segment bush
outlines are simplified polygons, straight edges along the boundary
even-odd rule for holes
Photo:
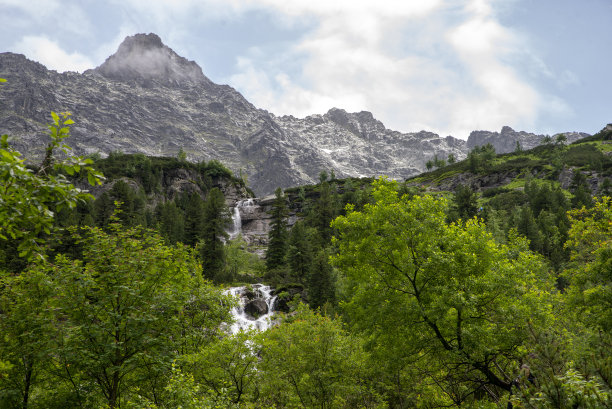
[[[607,161],[610,162],[601,151],[591,144],[580,144],[582,145],[573,146],[564,154],[565,163],[570,166],[594,166],[600,165]]]

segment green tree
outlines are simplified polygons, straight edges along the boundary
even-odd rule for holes
[[[214,188],[209,191],[208,196],[203,209],[203,228],[201,248],[200,249],[205,277],[219,281],[221,275],[225,266],[225,259],[224,242],[228,240],[229,236],[226,230],[231,222],[231,214],[225,202],[224,196],[220,189]]]
[[[158,222],[158,229],[164,238],[171,244],[175,244],[184,240],[185,230],[185,224],[183,212],[177,207],[174,201],[161,203],[156,207],[156,214]]]
[[[572,191],[573,195],[571,202],[573,207],[580,207],[584,206],[588,208],[593,207],[593,200],[591,195],[591,191],[586,177],[583,173],[575,169],[570,186],[570,190]]]
[[[433,163],[436,168],[440,168],[446,166],[446,161],[443,159],[438,158],[437,154],[434,155]]]
[[[287,261],[289,265],[291,277],[293,281],[304,284],[309,275],[313,261],[312,234],[303,221],[299,220],[294,224],[290,232],[288,242],[287,257]]]
[[[497,244],[480,221],[471,220],[464,224],[445,224],[446,201],[429,196],[397,197],[397,183],[382,179],[374,182],[375,205],[366,205],[362,212],[349,211],[347,216],[337,218],[333,224],[340,232],[334,244],[339,248],[332,261],[350,281],[347,293],[352,295],[346,304],[346,310],[355,328],[370,334],[382,345],[389,345],[390,350],[402,350],[403,357],[412,356],[420,374],[438,387],[439,395],[446,395],[446,400],[438,404],[460,404],[471,398],[473,393],[487,385],[492,400],[511,388],[511,368],[516,366],[526,339],[528,321],[543,326],[548,315],[545,299],[550,285],[545,280],[545,269],[539,258],[529,253],[525,241],[512,237],[508,246]]]
[[[385,407],[369,387],[369,367],[361,340],[343,330],[340,322],[317,314],[302,305],[294,316],[280,325],[260,334],[257,344],[262,361],[258,364],[259,386],[261,391],[260,404],[281,407],[322,409],[357,408],[380,408]]]
[[[515,145],[515,149],[514,151],[515,153],[519,153],[523,151],[522,147],[519,141],[517,140]]]
[[[186,162],[187,158],[187,156],[183,148],[180,148],[177,154],[177,159],[181,162]]]
[[[321,308],[327,303],[335,304],[335,282],[333,269],[329,262],[329,256],[326,250],[322,248],[316,255],[313,260],[308,277],[307,283],[309,304],[312,309]]]
[[[45,368],[48,364],[50,354],[54,349],[51,339],[54,332],[52,308],[51,303],[55,290],[49,277],[39,270],[34,270],[26,274],[16,275],[4,273],[0,281],[0,330],[0,358],[11,365],[4,375],[0,375],[0,407],[20,408],[24,409],[28,407],[32,392],[40,381]]]
[[[45,157],[40,167],[35,171],[26,167],[20,153],[10,148],[7,134],[0,137],[0,201],[0,242],[12,241],[16,243],[19,256],[30,260],[34,255],[44,257],[45,235],[51,235],[56,227],[54,218],[56,212],[64,208],[74,208],[79,201],[88,200],[91,196],[70,183],[66,176],[84,172],[90,184],[100,184],[103,177],[90,166],[94,161],[70,155],[70,147],[63,142],[69,135],[69,126],[74,123],[69,117],[70,113],[52,114],[53,122],[49,125],[51,141],[47,147]],[[58,154],[63,155],[64,159],[58,159]]]
[[[195,192],[188,195],[185,207],[185,233],[183,242],[189,246],[193,246],[203,237],[204,231],[204,209],[203,202],[199,195]]]
[[[567,143],[567,137],[565,134],[561,133],[560,135],[559,133],[555,139],[555,144],[563,146]]]
[[[477,215],[478,211],[477,195],[472,188],[466,185],[459,184],[455,190],[455,194],[453,200],[453,206],[451,212],[454,217],[450,219],[456,220],[461,219],[465,221],[472,218]]]
[[[225,245],[225,264],[223,278],[223,282],[231,282],[237,279],[240,280],[240,276],[247,276],[258,275],[260,276],[265,267],[264,263],[257,255],[252,253],[247,250],[247,244],[240,234],[238,237],[230,241]]]
[[[67,371],[77,370],[96,383],[99,392],[110,408],[120,407],[137,385],[143,386],[149,395],[161,394],[159,378],[164,378],[178,352],[187,353],[215,337],[220,323],[228,319],[228,312],[222,305],[226,297],[202,281],[201,270],[192,254],[186,247],[166,247],[157,234],[138,228],[124,229],[113,223],[108,234],[97,228],[84,229],[77,237],[83,247],[82,260],[73,260],[60,254],[53,263],[35,267],[53,280],[57,293],[54,305],[56,324],[61,327],[58,352]]]
[[[451,152],[448,156],[447,161],[449,164],[453,164],[456,163],[457,160],[455,155],[452,153]]]
[[[569,214],[571,223],[571,228],[569,232],[569,239],[565,245],[571,249],[571,262],[566,273],[571,285],[569,292],[573,305],[581,310],[581,319],[607,332],[612,333],[612,219],[612,201],[608,196],[596,200],[593,208],[572,210]]]
[[[269,271],[277,269],[285,265],[285,257],[287,249],[287,222],[286,220],[288,213],[286,202],[286,198],[281,188],[277,188],[275,192],[275,198],[270,212],[271,218],[271,224],[268,236],[268,247],[266,253],[266,266]]]
[[[185,369],[194,376],[196,382],[205,386],[213,391],[218,397],[227,396],[235,403],[240,403],[246,395],[253,395],[256,376],[256,368],[258,357],[253,349],[253,333],[240,331],[239,333],[224,337],[193,354],[187,355],[181,359]]]
[[[317,244],[321,247],[326,246],[332,238],[333,230],[330,224],[333,219],[337,214],[337,197],[335,191],[328,182],[323,182],[318,186],[319,196],[317,199],[310,215],[310,225],[316,228],[318,232],[319,239]]]
[[[576,361],[583,364],[582,373],[587,376],[594,376],[606,389],[610,400],[612,400],[612,222],[612,200],[605,196],[594,201],[594,206],[589,209],[582,208],[569,212],[571,227],[566,245],[571,251],[570,261],[564,274],[569,284],[567,291],[567,302],[571,317],[575,317],[574,322],[582,323],[584,327],[578,332],[583,346],[578,355],[582,358]]]

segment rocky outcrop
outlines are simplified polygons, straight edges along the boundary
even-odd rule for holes
[[[503,126],[500,132],[480,131],[473,131],[469,136],[467,142],[467,149],[470,150],[478,146],[483,146],[487,144],[491,144],[497,153],[507,153],[515,151],[517,147],[517,141],[522,150],[531,149],[543,143],[547,135],[539,135],[522,131],[516,131],[508,126]],[[578,140],[591,135],[586,133],[576,132],[565,132],[564,134],[567,140],[566,143],[571,143]],[[551,136],[553,143],[559,134]]]

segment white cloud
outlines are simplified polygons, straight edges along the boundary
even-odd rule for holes
[[[526,79],[530,73],[527,69],[518,71],[513,60],[517,53],[528,54],[525,40],[499,22],[495,13],[502,3],[497,0],[388,0],[376,2],[369,0],[110,0],[109,5],[121,11],[123,17],[118,34],[110,41],[89,52],[89,58],[81,54],[67,52],[45,37],[26,37],[18,43],[19,51],[57,70],[81,70],[98,65],[115,50],[124,37],[142,31],[144,27],[153,27],[166,43],[182,54],[181,45],[193,50],[193,34],[199,26],[213,20],[238,21],[251,11],[265,12],[277,24],[299,27],[305,33],[293,44],[264,44],[236,58],[235,72],[227,75],[228,81],[256,105],[278,114],[306,115],[324,112],[335,106],[351,111],[369,110],[390,128],[405,131],[425,129],[465,138],[473,129],[499,129],[503,124],[526,130],[546,109],[561,112],[567,108],[562,100],[556,100],[554,109],[544,107],[544,99]],[[545,63],[529,68],[547,76]],[[6,4],[19,5],[21,0],[0,0]],[[568,84],[576,80],[570,73],[563,76]],[[49,0],[48,4],[57,6],[57,0]],[[42,0],[31,0],[43,4]]]
[[[60,10],[61,4],[58,0],[30,0],[26,1],[22,0],[0,0],[0,5],[5,11],[10,8],[18,10],[29,15],[36,16],[36,15],[43,16],[49,15]]]
[[[474,129],[499,129],[504,125],[525,129],[531,126],[542,111],[553,109],[544,107],[543,99],[509,62],[515,54],[524,52],[525,43],[510,30],[499,23],[495,16],[492,0],[471,0],[457,10],[456,2],[385,2],[374,5],[370,2],[253,0],[249,4],[257,3],[281,11],[292,18],[316,16],[318,24],[286,53],[300,56],[304,61],[301,73],[290,73],[282,67],[283,58],[276,58],[278,64],[270,63],[270,56],[251,56],[240,59],[230,83],[240,90],[256,105],[278,114],[305,115],[324,112],[334,106],[352,111],[370,110],[390,128],[405,131],[425,129],[464,138]],[[556,99],[554,111],[563,112],[567,105]]]
[[[90,58],[82,54],[75,52],[70,53],[64,50],[55,42],[43,36],[27,36],[22,38],[19,42],[12,47],[14,51],[25,54],[29,58],[39,62],[46,66],[47,68],[59,71],[74,71],[81,72],[87,69],[95,67]]]
[[[57,33],[69,33],[73,35],[86,36],[91,32],[91,23],[87,13],[84,12],[79,3],[72,0],[67,0],[63,2],[58,0],[0,0],[0,9],[3,11],[0,14],[0,22],[4,28],[10,27],[14,30],[16,28],[22,29],[27,28],[30,32],[33,27],[39,27],[39,31],[43,32],[50,28]]]
[[[310,14],[318,17],[318,25],[289,51],[305,58],[301,75],[290,75],[279,65],[270,64],[265,58],[248,59],[248,65],[237,64],[238,73],[229,80],[257,105],[276,113],[302,116],[323,112],[334,106],[352,111],[369,109],[390,128],[406,131],[425,129],[465,138],[473,129],[499,129],[504,125],[527,127],[532,124],[542,106],[542,101],[533,87],[523,79],[507,61],[524,45],[510,30],[502,26],[495,18],[491,0],[472,0],[461,8],[459,21],[448,16],[457,12],[455,2],[386,2],[380,7],[369,2],[339,2],[260,0],[260,4],[275,6],[275,11],[282,10],[293,18]]]

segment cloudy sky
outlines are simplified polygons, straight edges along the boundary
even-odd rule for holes
[[[465,139],[473,129],[499,130],[505,124],[517,129],[547,134],[568,131],[596,132],[612,119],[612,0],[105,0],[0,0],[0,50],[21,53],[57,71],[81,71],[100,65],[129,34],[154,32],[177,53],[198,63],[211,80],[233,86],[257,106],[278,115],[289,114],[300,117],[338,107],[351,112],[369,110],[389,128],[406,132],[428,130]]]

